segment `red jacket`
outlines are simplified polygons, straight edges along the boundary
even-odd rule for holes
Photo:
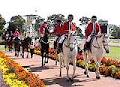
[[[48,28],[43,25],[45,24],[42,24],[39,29],[39,34],[44,36],[45,32],[46,31],[44,30]]]
[[[55,27],[54,34],[58,36],[62,34],[61,29],[62,29],[62,25],[58,25]]]
[[[69,22],[65,22],[62,27],[61,32],[63,34],[65,34],[69,32]],[[71,27],[72,31],[76,31],[76,26],[73,22],[71,25]]]
[[[15,37],[17,37],[21,35],[20,32],[16,31],[15,32],[13,35]]]
[[[86,38],[92,33],[93,29],[93,23],[90,22],[87,26],[87,27],[85,31],[85,36]],[[100,26],[97,22],[96,24],[96,32],[98,33],[100,29]]]

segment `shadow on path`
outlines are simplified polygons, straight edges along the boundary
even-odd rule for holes
[[[81,80],[80,80],[76,78],[75,77],[73,81],[68,81],[66,77],[61,77],[63,78],[58,77],[56,78],[48,78],[44,79],[45,83],[50,86],[52,87],[53,84],[55,84],[59,85],[63,87],[80,87],[85,86],[79,82],[87,82],[96,81],[96,79],[94,78],[84,78]],[[75,84],[74,85],[74,83],[75,83]]]
[[[43,70],[53,69],[57,69],[59,67],[55,66],[40,66],[34,67],[36,66],[30,66],[31,73],[32,72],[41,72]]]

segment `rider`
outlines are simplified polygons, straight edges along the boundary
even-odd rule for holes
[[[68,21],[63,24],[62,31],[63,34],[67,34],[71,32],[74,33],[75,33],[76,29],[76,27],[75,23],[72,22],[74,17],[72,16],[74,15],[70,14],[68,16]]]
[[[13,35],[14,35],[15,39],[17,37],[20,37],[20,33],[18,29],[16,29]]]
[[[95,35],[102,33],[101,32],[100,25],[95,21],[97,21],[97,17],[96,16],[92,16],[91,18],[91,22],[89,23],[88,24],[85,31],[85,39],[86,37],[85,49],[90,49],[90,44],[92,40],[92,36]]]
[[[60,30],[60,34],[58,35],[60,35],[60,39],[59,39],[58,43],[61,49],[59,50],[62,51],[62,45],[65,39],[65,35],[69,35],[69,33],[73,33],[74,34],[76,30],[76,25],[72,22],[73,20],[73,16],[74,15],[70,14],[68,16],[68,21],[63,24]]]
[[[40,26],[39,31],[40,37],[44,37],[45,33],[46,29],[47,31],[48,26],[47,22],[45,22]]]
[[[64,23],[62,27],[61,32],[62,35],[60,41],[59,39],[59,43],[62,43],[64,39],[63,40],[64,35],[68,35],[70,33],[74,34],[76,31],[76,27],[75,23],[72,22],[74,17],[72,16],[74,15],[70,14],[68,16],[68,21]]]
[[[57,23],[55,26],[54,34],[59,37],[60,36],[62,35],[61,32],[62,25],[62,21],[59,19],[58,18]]]

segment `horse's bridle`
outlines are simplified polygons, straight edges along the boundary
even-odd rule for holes
[[[102,36],[103,35],[96,36],[98,35],[94,35],[94,36],[96,39],[98,46],[96,46],[92,44],[93,46],[94,47],[100,49],[100,46],[98,42],[97,38],[101,38]],[[106,46],[109,44],[103,44],[104,49],[105,47]],[[104,39],[102,42],[105,43]],[[105,38],[105,35],[104,36]]]
[[[72,43],[74,42],[70,43],[67,42],[67,44],[64,44],[68,49],[69,47],[71,52],[75,47],[75,45],[78,43]],[[73,44],[74,46],[74,48],[71,48],[70,45]],[[65,38],[69,40],[70,40],[70,37]],[[76,38],[74,41],[75,42],[77,42]]]

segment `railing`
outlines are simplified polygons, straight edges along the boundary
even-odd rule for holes
[[[108,40],[109,44],[108,42],[109,46],[110,52],[109,54],[105,54],[105,56],[113,58],[118,59],[120,60],[120,39],[110,39]],[[85,41],[85,39],[83,39],[78,36],[77,35],[77,40],[80,48],[83,49]],[[53,49],[53,46],[54,48],[53,43],[55,39],[55,37],[50,37],[49,42],[50,40],[50,47],[52,47]]]

